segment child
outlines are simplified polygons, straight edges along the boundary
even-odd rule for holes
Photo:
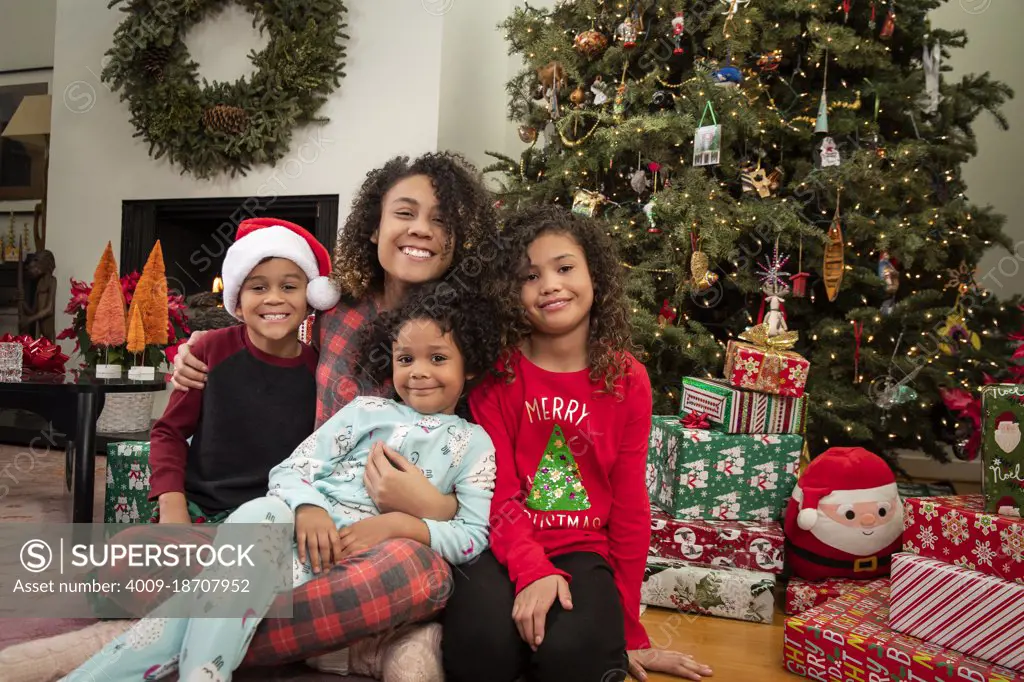
[[[449,682],[512,681],[525,674],[530,682],[612,682],[631,674],[644,681],[646,668],[696,678],[711,671],[678,652],[653,651],[639,618],[640,594],[650,536],[650,509],[645,483],[646,458],[652,410],[651,388],[645,368],[630,354],[630,332],[620,271],[613,244],[596,223],[550,206],[525,210],[505,226],[515,243],[509,255],[521,264],[519,300],[529,331],[498,365],[498,376],[489,378],[469,396],[472,415],[495,442],[497,473],[491,516],[493,550],[455,574],[455,589],[442,616],[444,665]]]
[[[301,585],[329,564],[340,563],[391,538],[409,538],[430,546],[453,565],[471,561],[488,543],[488,514],[494,481],[494,448],[485,431],[454,414],[467,382],[484,373],[497,356],[498,339],[479,301],[442,301],[433,288],[380,320],[363,344],[365,358],[384,343],[390,351],[390,375],[401,401],[363,396],[350,403],[302,443],[271,471],[269,496],[245,503],[225,523],[295,523],[294,582]],[[133,647],[129,636],[120,637],[75,673],[90,674],[96,679],[136,681],[157,667],[168,672],[178,660],[180,679],[185,681],[224,682],[240,664],[260,618],[249,617],[178,619],[166,621],[160,634],[142,646]],[[458,513],[450,522],[437,522],[394,511],[381,513],[370,499],[362,480],[389,463],[396,452],[418,465],[430,483],[445,492],[454,491],[459,503]],[[441,670],[411,669],[409,663],[384,659],[384,680],[441,680]],[[266,614],[274,595],[267,590],[246,596],[256,614]],[[475,312],[485,314],[473,323]]]

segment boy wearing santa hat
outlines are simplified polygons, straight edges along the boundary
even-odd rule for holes
[[[327,280],[331,266],[328,251],[303,227],[270,217],[242,221],[237,231],[236,240],[226,253],[222,269],[224,309],[243,324],[209,332],[191,349],[209,368],[206,391],[174,392],[162,418],[154,425],[151,435],[151,500],[159,500],[158,517],[161,523],[217,522],[242,504],[266,494],[270,469],[288,457],[314,429],[317,353],[299,340],[298,330],[312,308],[323,311],[336,305],[339,296]]]

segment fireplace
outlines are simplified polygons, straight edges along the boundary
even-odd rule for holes
[[[161,240],[169,288],[188,298],[213,291],[228,247],[233,243],[238,223],[247,218],[270,216],[299,224],[311,232],[332,252],[336,241],[338,221],[338,195],[309,195],[305,196],[193,199],[127,200],[123,202],[120,258],[122,275],[135,271],[141,272],[147,258],[156,241]]]

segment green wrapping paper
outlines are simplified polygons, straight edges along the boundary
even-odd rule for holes
[[[982,434],[981,451],[983,463],[983,490],[986,502],[986,511],[1024,518],[1024,445],[1021,441],[1020,423],[1024,415],[1024,385],[997,384],[981,387],[982,413]]]
[[[682,383],[680,414],[706,414],[712,429],[729,433],[759,434],[782,433],[804,433],[808,399],[806,395],[799,397],[787,397],[738,389],[722,381],[685,377]]]
[[[685,429],[677,416],[655,416],[652,420],[649,447],[647,477],[648,492],[653,504],[678,519],[713,519],[769,522],[780,519],[795,485],[803,443],[802,436],[794,434],[726,434],[704,430]]]
[[[107,462],[104,523],[113,524],[133,524],[149,522],[156,508],[156,503],[147,500],[150,490],[149,443],[138,441],[125,441],[107,445]]]

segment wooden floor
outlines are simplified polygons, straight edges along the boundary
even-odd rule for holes
[[[649,607],[641,618],[653,646],[689,653],[702,663],[709,665],[713,671],[713,680],[772,682],[792,682],[800,678],[785,671],[782,666],[784,616],[777,611],[774,624],[749,623],[714,617],[701,616],[664,609]],[[653,673],[649,678],[650,682],[678,682],[678,678]]]

